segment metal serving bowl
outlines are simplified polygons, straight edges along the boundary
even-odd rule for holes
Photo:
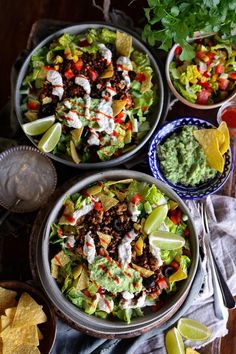
[[[195,126],[201,129],[212,128],[216,128],[214,125],[207,121],[194,117],[182,117],[163,125],[153,137],[149,147],[148,158],[149,156],[149,165],[153,175],[156,178],[167,184],[170,188],[174,189],[179,196],[184,199],[198,199],[206,197],[211,194],[216,193],[220,189],[221,189],[226,182],[232,171],[234,161],[233,160],[233,155],[230,148],[224,155],[224,161],[225,159],[224,169],[222,173],[218,172],[215,177],[208,180],[196,186],[184,186],[179,184],[175,184],[168,180],[165,176],[160,166],[159,160],[157,154],[157,146],[161,144],[172,134],[177,131],[184,126],[188,125],[191,126]]]
[[[90,28],[96,29],[101,28],[107,28],[113,30],[120,30],[133,36],[133,44],[134,48],[148,54],[153,71],[155,81],[158,87],[158,103],[152,107],[152,112],[149,117],[150,129],[140,142],[138,146],[120,156],[121,157],[114,158],[108,161],[91,163],[81,163],[77,164],[73,161],[62,158],[48,152],[48,156],[57,161],[72,167],[76,167],[82,169],[91,169],[106,168],[118,165],[132,158],[145,144],[149,140],[162,116],[163,109],[169,94],[168,89],[164,86],[160,69],[159,64],[145,44],[132,32],[119,26],[108,25],[103,23],[84,23],[62,29],[54,33],[42,41],[30,54],[26,59],[19,73],[16,85],[15,94],[15,108],[17,117],[21,126],[25,123],[21,109],[21,98],[22,96],[20,92],[21,86],[28,69],[31,57],[42,47],[49,44],[51,41],[64,33],[75,34],[83,33]],[[37,147],[37,143],[32,136],[27,135],[31,142]]]
[[[187,297],[194,279],[199,259],[199,253],[198,238],[194,226],[193,220],[188,209],[185,204],[175,192],[170,187],[150,176],[140,172],[123,170],[109,170],[88,176],[78,182],[70,188],[58,199],[46,220],[42,234],[35,240],[35,247],[36,251],[35,260],[35,264],[41,284],[51,301],[54,305],[57,313],[60,316],[72,326],[81,331],[94,336],[106,338],[126,338],[139,335],[155,327],[159,327],[169,319],[176,313]],[[162,308],[156,312],[148,313],[141,317],[133,319],[131,323],[127,324],[118,320],[111,321],[87,315],[85,312],[76,307],[64,297],[56,282],[52,277],[50,273],[49,248],[49,237],[51,224],[55,222],[61,210],[65,197],[76,192],[80,191],[92,183],[102,180],[117,180],[131,178],[149,183],[154,184],[169,197],[178,202],[179,206],[188,217],[188,226],[190,230],[190,240],[192,255],[192,263],[189,272],[188,278],[179,284],[178,290]]]

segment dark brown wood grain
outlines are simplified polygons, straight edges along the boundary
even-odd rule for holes
[[[0,97],[0,110],[10,97],[10,74],[11,68],[17,57],[27,46],[28,40],[32,25],[37,21],[44,18],[48,18],[65,22],[77,23],[83,21],[103,20],[101,12],[92,6],[92,0],[63,0],[59,1],[51,0],[37,0],[39,1],[21,0],[14,1],[0,0],[0,22],[1,26],[0,37],[0,45],[1,51],[0,60],[1,74]],[[30,271],[23,261],[28,255],[28,248],[23,246],[21,240],[12,238],[12,242],[14,241],[17,246],[11,249],[11,242],[2,242],[0,239],[0,247],[4,247],[5,262],[0,264],[0,272],[4,264],[12,264],[12,272],[8,274],[6,272],[6,277],[12,276],[15,270],[16,279],[20,273],[20,278],[27,279]],[[130,6],[128,6],[129,1],[111,0],[112,7],[125,10],[127,14],[133,18],[136,24],[140,23],[144,20],[143,13],[143,8],[146,4],[146,0],[137,0]],[[236,317],[236,310],[231,311],[228,324],[229,334],[222,339],[220,354],[235,354],[236,349],[236,333],[235,329]],[[234,171],[223,190],[224,194],[236,197],[236,171]],[[174,110],[170,113],[170,117],[185,114],[196,113],[187,107],[177,104]],[[219,341],[215,341],[213,344],[201,350],[201,353],[208,354],[218,354]],[[210,120],[214,120],[216,115],[216,111],[212,110],[208,112]],[[204,117],[206,113],[198,110],[197,115],[200,117]],[[234,147],[234,157],[236,154],[236,141],[233,141]],[[96,1],[101,4],[102,1]]]

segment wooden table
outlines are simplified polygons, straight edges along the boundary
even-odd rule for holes
[[[16,57],[26,48],[29,35],[32,24],[37,20],[41,18],[52,18],[56,20],[72,22],[90,21],[103,19],[100,11],[92,6],[92,1],[80,0],[76,2],[71,0],[63,0],[59,2],[55,2],[48,0],[38,0],[37,2],[28,0],[20,0],[13,2],[2,0],[0,3],[0,21],[1,25],[0,38],[0,46],[2,50],[2,55],[0,56],[1,78],[2,85],[0,87],[0,109],[5,104],[10,95],[10,79],[9,81],[11,67],[15,61]],[[29,237],[29,233],[24,236],[24,244],[20,237],[14,239],[14,232],[10,237],[0,240],[0,279],[13,279],[28,280],[31,276],[29,265],[25,263],[25,259],[28,259],[28,252],[27,241]],[[229,330],[229,334],[221,340],[220,354],[235,354],[236,342],[236,333],[235,329],[236,317],[236,309],[230,312],[228,326]],[[142,25],[144,20],[143,13],[143,8],[146,4],[146,0],[138,0],[132,5],[128,7],[127,2],[115,0],[111,1],[113,7],[124,10],[133,18],[136,25]],[[169,118],[179,115],[194,114],[195,116],[206,117],[204,111],[193,111],[179,102],[170,113]],[[230,195],[236,198],[236,171],[235,169],[222,192],[226,195]],[[201,350],[201,353],[208,354],[215,354],[219,353],[219,340]],[[29,232],[36,214],[32,214],[26,222],[26,228]],[[215,121],[216,111],[212,110],[208,112],[211,121]],[[234,140],[234,157],[236,154],[236,143]],[[18,230],[18,236],[22,231]],[[0,232],[4,232],[3,228]],[[14,241],[14,249],[12,246]]]

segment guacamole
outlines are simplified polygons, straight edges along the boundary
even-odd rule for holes
[[[197,129],[197,127],[191,126],[185,126],[179,131],[174,133],[162,144],[157,147],[157,153],[161,168],[166,178],[174,184],[180,184],[186,186],[195,186],[215,176],[217,172],[215,169],[209,167],[206,157],[202,148],[193,135],[193,131]]]

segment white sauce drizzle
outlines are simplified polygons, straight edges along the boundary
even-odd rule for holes
[[[63,83],[62,77],[58,71],[54,70],[49,70],[47,74],[47,80],[51,83],[53,87],[52,94],[59,97],[59,100],[61,100],[64,92]]]

